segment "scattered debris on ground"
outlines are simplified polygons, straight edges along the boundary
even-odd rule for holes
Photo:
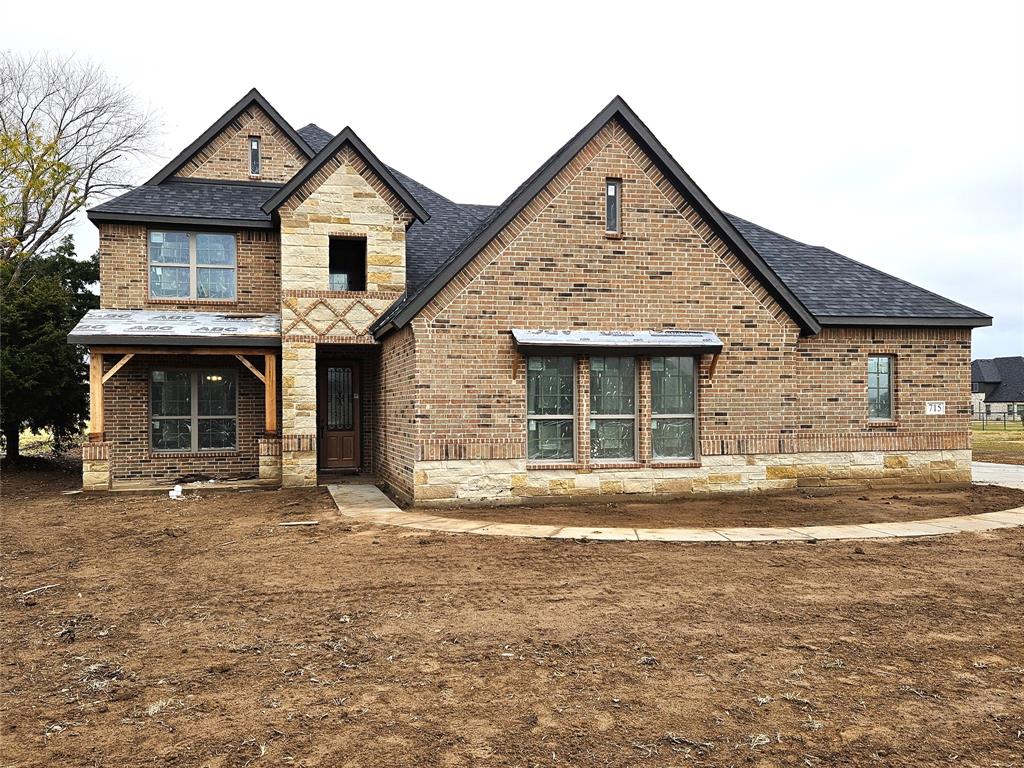
[[[325,489],[231,491],[211,488],[177,503],[163,493],[62,495],[80,481],[74,473],[4,471],[0,552],[0,746],[6,766],[94,765],[259,766],[265,765],[640,766],[1019,765],[1024,735],[1024,594],[1019,588],[1024,558],[1024,529],[920,539],[737,546],[574,542],[442,534],[354,524],[339,517]],[[285,511],[320,524],[303,536],[280,526]],[[900,490],[887,510],[915,504],[934,517],[915,492]]]

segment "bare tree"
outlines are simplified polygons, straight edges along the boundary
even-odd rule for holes
[[[80,209],[102,196],[130,187],[126,177],[130,163],[150,151],[155,130],[151,115],[142,109],[134,95],[93,64],[44,54],[29,56],[0,51],[0,248],[0,259],[17,261],[41,252],[49,244],[56,244]]]

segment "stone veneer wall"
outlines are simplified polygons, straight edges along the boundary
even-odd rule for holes
[[[415,504],[422,506],[439,506],[468,503],[513,503],[540,498],[589,497],[628,494],[671,495],[788,490],[798,488],[875,487],[925,483],[962,484],[971,481],[971,452],[967,450],[931,450],[902,452],[876,451],[713,456],[704,458],[699,467],[657,467],[593,469],[587,473],[572,469],[528,469],[524,459],[444,461],[423,461],[415,463]]]
[[[366,329],[405,290],[405,232],[412,215],[351,147],[345,146],[279,209],[281,225],[281,308],[283,336],[282,398],[284,405],[282,444],[282,481],[284,485],[313,485],[317,477],[317,349],[342,356],[362,360],[362,469],[372,469],[377,463],[374,439],[387,443],[387,431],[377,428],[378,399],[365,396],[372,390],[376,395],[377,345]],[[367,291],[329,291],[329,242],[331,236],[365,238],[367,245]]]
[[[120,224],[100,222],[98,226],[100,242],[101,308],[108,309],[188,310],[194,311],[276,313],[281,309],[280,246],[278,233],[270,230],[236,230],[236,301],[182,301],[150,298],[148,276],[148,227],[143,224]],[[176,229],[168,225],[156,225],[154,229]]]
[[[229,124],[192,157],[174,176],[181,178],[187,178],[284,183],[291,179],[307,162],[306,156],[260,107],[252,105]],[[249,136],[259,136],[261,140],[261,173],[259,177],[250,177],[249,154]]]
[[[316,484],[317,472],[316,431],[317,427],[316,410],[317,401],[316,344],[312,342],[300,342],[284,340],[282,347],[282,446],[282,484],[286,486],[310,486]]]

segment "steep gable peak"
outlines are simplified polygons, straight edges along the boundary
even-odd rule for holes
[[[159,185],[176,174],[212,142],[250,109],[255,107],[262,112],[299,152],[306,159],[312,158],[316,154],[308,142],[288,122],[256,88],[252,88],[187,147],[152,177],[145,185]]]

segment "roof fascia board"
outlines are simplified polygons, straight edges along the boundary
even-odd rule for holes
[[[97,222],[121,222],[132,223],[165,224],[188,226],[227,228],[260,229],[273,229],[275,225],[271,220],[254,220],[219,218],[187,217],[181,217],[162,215],[134,214],[98,211],[88,211],[87,216],[90,221]]]
[[[822,326],[833,327],[851,326],[870,327],[875,326],[896,327],[967,327],[971,328],[992,326],[992,317],[981,315],[975,317],[902,317],[856,316],[818,316]]]
[[[814,334],[820,331],[820,325],[815,318],[792,293],[684,171],[620,96],[616,96],[602,111],[595,116],[517,196],[496,219],[474,237],[470,242],[412,297],[408,304],[391,319],[390,326],[401,327],[406,324],[460,272],[594,137],[614,117],[619,117],[630,132],[645,148],[666,174],[712,225],[723,239],[740,253],[761,281],[797,322],[805,333]]]
[[[421,222],[429,221],[430,215],[366,145],[350,127],[346,127],[338,134],[286,184],[263,204],[262,209],[269,214],[274,212],[332,159],[346,143],[350,145],[414,215]]]
[[[254,87],[229,109],[191,144],[146,182],[146,185],[157,185],[169,178],[251,104],[256,103],[285,133],[308,158],[312,158],[315,154],[308,144],[270,103]]]

